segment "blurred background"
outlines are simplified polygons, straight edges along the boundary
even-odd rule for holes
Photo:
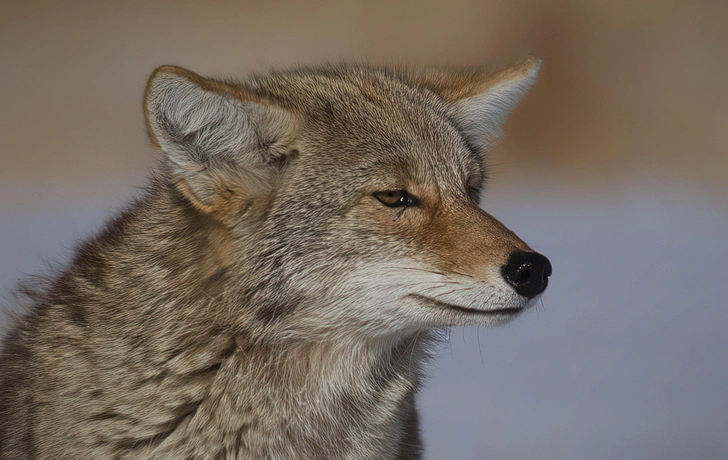
[[[449,344],[443,345],[419,400],[428,459],[715,459],[728,457],[728,205],[728,2],[655,0],[563,1],[553,0],[405,2],[369,1],[180,1],[176,2],[4,1],[0,18],[0,281],[5,305],[17,277],[43,271],[47,261],[67,261],[73,242],[93,232],[143,185],[158,156],[146,138],[141,103],[146,78],[159,64],[179,64],[203,75],[232,77],[267,68],[343,59],[420,64],[477,64],[507,60],[532,51],[544,59],[540,79],[506,126],[506,138],[490,157],[491,178],[482,205],[553,262],[554,276],[540,306],[504,328],[454,330]]]

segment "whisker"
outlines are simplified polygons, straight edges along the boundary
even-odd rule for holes
[[[480,327],[478,324],[476,334],[477,339],[477,343],[480,357],[480,360],[484,371],[486,370],[483,358],[481,345],[480,342],[480,335],[479,337],[480,331]]]
[[[412,343],[412,348],[410,353],[409,362],[409,366],[411,369],[412,365],[412,361],[415,350],[416,352],[417,346],[417,341],[419,340],[419,336],[421,332],[422,331],[418,331]]]
[[[451,355],[451,359],[454,359],[453,350],[452,352],[451,335],[452,330],[453,329],[449,328],[447,330],[447,344]]]
[[[436,289],[452,284],[459,284],[461,283],[453,282],[441,282],[436,285],[428,286],[424,288],[423,289],[427,291],[434,289]]]
[[[439,297],[457,292],[468,291],[473,289],[473,287],[464,287],[460,289],[454,289],[447,292],[441,293],[436,295],[435,298],[436,299]]]
[[[468,278],[478,280],[475,278],[471,275],[460,272],[453,270],[451,273],[462,276]]]
[[[436,274],[437,275],[445,276],[447,275],[443,272],[435,270],[419,268],[415,267],[393,266],[385,266],[384,268],[390,269],[389,268],[400,270],[405,270],[420,271],[428,273]]]

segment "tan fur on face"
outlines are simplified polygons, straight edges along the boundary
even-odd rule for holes
[[[457,273],[486,281],[491,281],[490,276],[493,270],[505,264],[511,254],[517,250],[531,250],[528,246],[511,231],[493,217],[473,205],[464,204],[455,208],[444,209],[432,216],[425,230],[418,235],[417,242],[421,247],[423,254],[432,254],[432,262],[443,271]]]

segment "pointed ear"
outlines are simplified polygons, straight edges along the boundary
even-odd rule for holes
[[[231,199],[250,199],[252,194],[260,193],[269,173],[273,179],[276,167],[287,153],[294,129],[293,117],[288,111],[252,99],[242,88],[217,81],[206,79],[179,67],[162,66],[153,73],[147,84],[144,105],[148,131],[152,142],[160,148],[168,161],[175,184],[194,206],[204,212],[217,212],[218,208],[230,208]]]
[[[540,59],[533,55],[529,55],[516,62],[498,67],[463,70],[444,69],[430,70],[414,74],[410,78],[411,82],[431,90],[451,104],[451,116],[466,138],[477,150],[484,151],[493,146],[503,134],[502,126],[508,116],[534,83],[541,65]]]

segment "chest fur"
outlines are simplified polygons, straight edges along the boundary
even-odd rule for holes
[[[131,457],[191,458],[274,458],[278,459],[325,458],[337,459],[358,458],[395,458],[406,432],[408,418],[414,409],[413,398],[419,381],[418,364],[419,347],[411,342],[407,357],[395,347],[387,352],[366,347],[314,347],[289,351],[278,350],[278,354],[263,353],[257,349],[238,346],[235,352],[223,361],[210,379],[202,397],[176,423],[173,431],[153,444],[138,448]]]

